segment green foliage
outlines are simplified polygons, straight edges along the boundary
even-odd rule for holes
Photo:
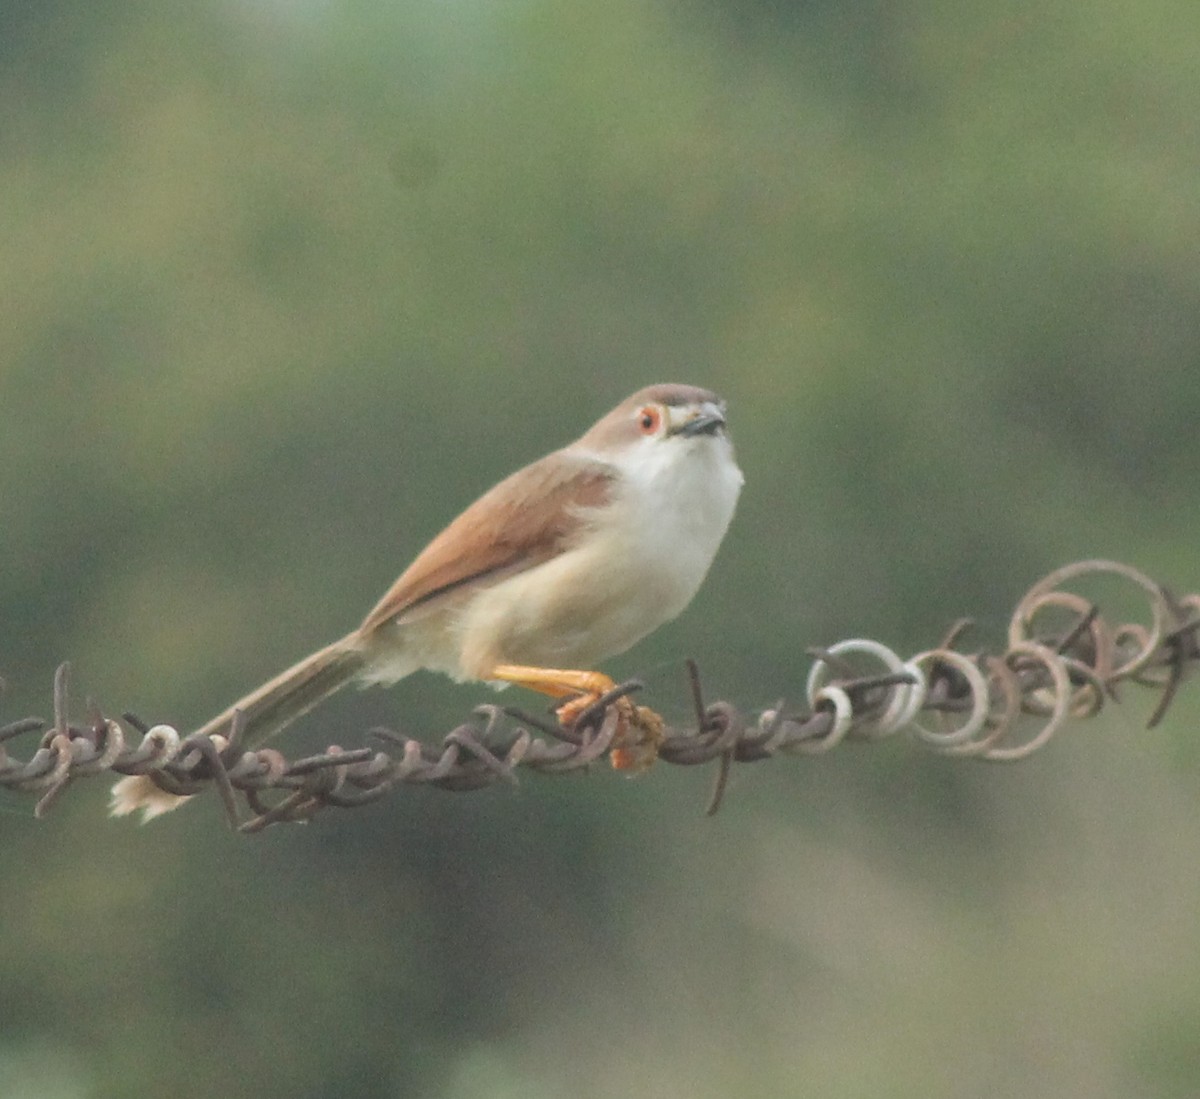
[[[1186,587],[1197,586],[1200,240],[1198,9],[1183,0],[1030,4],[619,0],[615,4],[55,2],[0,6],[0,656],[6,717],[45,710],[52,666],[65,656],[104,706],[192,725],[255,681],[352,626],[424,541],[499,474],[570,438],[624,393],[653,380],[691,380],[726,393],[748,486],[736,525],[695,607],[611,669],[646,675],[669,717],[687,713],[678,658],[697,656],[715,693],[760,706],[800,692],[804,647],[862,633],[919,649],[967,613],[993,638],[1023,585],[1072,556],[1110,555]],[[208,804],[144,830],[100,822],[99,792],[74,791],[43,824],[5,815],[0,1092],[33,1096],[744,1095],[1193,1094],[1200,1078],[1187,1030],[1197,1000],[1194,770],[1185,702],[1153,737],[1136,736],[1137,706],[1008,772],[878,747],[737,774],[723,816],[702,821],[704,776],[655,774],[629,784],[605,774],[465,797],[406,792],[374,810],[247,842],[225,834]],[[481,697],[429,676],[332,705],[296,737],[354,743],[372,722],[443,732]]]

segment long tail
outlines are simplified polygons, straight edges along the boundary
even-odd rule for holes
[[[235,714],[241,713],[244,742],[249,748],[261,744],[307,713],[322,701],[353,680],[366,664],[359,635],[354,633],[310,655],[256,689],[196,730],[198,735],[230,735]]]
[[[249,748],[262,743],[308,712],[322,701],[353,680],[366,665],[359,634],[355,632],[312,654],[253,691],[195,731],[198,735],[230,737],[235,714],[241,714],[243,742]],[[110,809],[114,816],[126,815],[141,808],[147,820],[175,808],[188,799],[164,792],[146,776],[127,776],[113,786]]]

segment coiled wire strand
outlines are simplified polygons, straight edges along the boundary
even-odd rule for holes
[[[783,756],[828,753],[846,740],[875,741],[902,734],[913,744],[940,754],[996,762],[1021,761],[1039,750],[1069,721],[1091,718],[1128,683],[1156,690],[1159,697],[1148,724],[1160,722],[1190,667],[1200,660],[1200,593],[1177,598],[1137,569],[1105,559],[1072,562],[1040,579],[1020,598],[1011,618],[1003,652],[963,651],[967,622],[957,622],[940,645],[906,658],[876,640],[852,639],[813,651],[800,706],[780,703],[751,717],[727,701],[705,702],[699,671],[688,661],[694,727],[667,730],[656,758],[675,765],[719,765],[709,813],[719,808],[731,766]],[[615,700],[642,687],[636,680],[623,684],[583,713],[571,728],[512,707],[484,705],[437,743],[373,729],[371,745],[352,749],[331,746],[326,752],[292,761],[275,748],[243,749],[237,738],[187,737],[168,724],[148,726],[132,715],[108,717],[92,704],[81,722],[69,720],[68,668],[64,663],[55,675],[53,724],[29,717],[0,727],[0,786],[37,795],[35,814],[42,817],[74,781],[99,774],[148,775],[166,791],[186,797],[216,786],[230,823],[247,833],[275,824],[309,819],[324,808],[355,808],[375,801],[397,787],[417,784],[460,793],[514,780],[519,768],[554,774],[586,768],[607,756],[620,739],[622,712]],[[1148,609],[1147,621],[1110,622],[1099,604],[1069,589],[1096,580],[1121,583]],[[38,746],[26,760],[12,754],[11,744],[36,734]]]

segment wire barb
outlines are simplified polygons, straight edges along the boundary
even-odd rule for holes
[[[1177,597],[1136,569],[1111,561],[1085,559],[1052,572],[1024,593],[1012,615],[1003,652],[968,652],[959,647],[972,622],[960,618],[936,647],[906,659],[880,642],[857,638],[808,651],[812,659],[801,704],[790,707],[783,701],[751,718],[728,701],[707,702],[696,662],[685,662],[693,728],[666,729],[657,758],[675,765],[717,765],[707,815],[716,813],[726,795],[734,764],[829,751],[847,740],[880,740],[904,731],[914,744],[941,754],[997,762],[1018,762],[1042,748],[1066,722],[1095,716],[1126,680],[1159,692],[1147,726],[1158,726],[1200,654],[1200,594]],[[277,823],[308,821],[324,808],[354,808],[375,802],[400,785],[426,785],[454,793],[516,783],[519,768],[550,774],[585,769],[611,753],[622,719],[617,701],[643,687],[636,679],[620,685],[583,712],[571,728],[512,707],[484,705],[436,744],[379,728],[368,734],[380,747],[340,748],[290,761],[275,748],[246,750],[237,721],[229,739],[181,735],[168,724],[149,726],[131,713],[109,719],[91,702],[81,724],[70,721],[69,664],[62,664],[54,676],[52,725],[32,716],[0,726],[0,786],[36,794],[35,817],[47,814],[73,781],[97,774],[147,776],[166,793],[186,797],[216,786],[231,828],[253,834]],[[1149,622],[1112,622],[1103,615],[1103,605],[1070,589],[1079,582],[1100,580],[1130,586],[1149,609]],[[40,740],[28,760],[14,757],[9,746],[36,733]]]

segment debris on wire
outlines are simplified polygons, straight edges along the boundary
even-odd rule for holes
[[[802,701],[749,716],[728,702],[706,702],[697,668],[688,661],[693,726],[667,730],[656,757],[668,764],[717,766],[709,814],[720,806],[731,766],[782,756],[823,753],[848,740],[877,740],[904,732],[914,744],[941,754],[1004,762],[1020,760],[1039,750],[1066,722],[1094,716],[1128,681],[1159,693],[1148,725],[1160,723],[1189,668],[1200,659],[1200,594],[1177,597],[1134,568],[1114,562],[1088,559],[1059,568],[1028,589],[1012,615],[1003,652],[964,651],[960,644],[971,623],[957,622],[940,645],[906,658],[876,641],[857,639],[814,650]],[[34,815],[43,816],[74,781],[95,775],[146,776],[163,791],[186,798],[215,786],[233,827],[254,833],[276,823],[307,821],[325,807],[352,808],[376,801],[400,785],[424,785],[461,793],[515,780],[518,769],[557,773],[585,768],[609,755],[618,740],[622,709],[611,694],[583,713],[571,727],[509,707],[486,704],[435,744],[378,728],[368,735],[373,744],[290,760],[274,748],[243,749],[236,728],[229,739],[181,735],[168,724],[148,726],[133,715],[106,716],[92,704],[80,722],[69,718],[68,667],[64,663],[55,675],[53,724],[31,717],[0,726],[0,786],[38,795]],[[1116,579],[1136,595],[1149,621],[1113,622],[1100,605],[1066,588],[1099,578]],[[9,746],[36,735],[38,745],[28,760],[15,757]],[[614,694],[626,696],[642,686],[631,680]]]

